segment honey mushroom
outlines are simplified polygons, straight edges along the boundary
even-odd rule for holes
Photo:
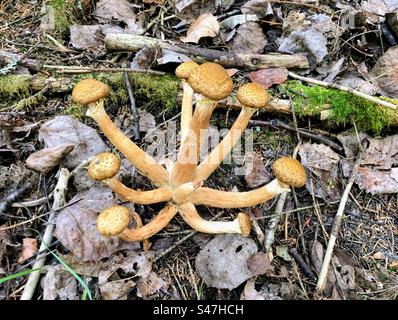
[[[196,104],[194,113],[190,122],[189,129],[184,139],[181,143],[177,159],[172,172],[170,180],[172,185],[177,186],[192,181],[195,175],[198,160],[200,153],[200,130],[208,128],[210,118],[219,100],[226,98],[232,92],[233,86],[232,80],[224,68],[216,63],[207,62],[191,70],[189,77],[187,81],[194,91],[201,94],[203,97]]]
[[[113,145],[144,175],[153,181],[157,186],[162,186],[168,183],[168,171],[160,165],[150,156],[141,149],[127,137],[123,133],[120,129],[116,127],[107,114],[104,108],[103,100],[109,93],[109,88],[106,84],[94,79],[85,79],[76,84],[72,92],[72,100],[88,107],[86,115],[92,118],[97,124],[101,130]]]

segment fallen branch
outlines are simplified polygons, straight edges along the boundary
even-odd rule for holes
[[[398,107],[397,106],[389,102],[379,99],[378,98],[361,92],[357,90],[339,85],[334,83],[330,83],[314,79],[301,76],[296,74],[292,72],[288,72],[288,75],[293,78],[310,83],[316,84],[324,87],[336,89],[347,92],[372,102],[392,109],[396,109]]]
[[[69,177],[69,171],[65,168],[61,168],[59,174],[58,182],[55,188],[54,195],[54,200],[52,208],[53,210],[57,209],[62,206],[65,202],[65,189],[67,188]],[[25,286],[22,294],[20,300],[30,300],[33,296],[35,290],[40,277],[40,269],[31,273]],[[40,247],[39,251],[42,251],[48,248],[48,247],[52,241],[53,236],[53,232],[55,227],[53,220],[55,216],[55,212],[52,212],[49,217],[47,226],[44,233]],[[43,267],[45,262],[45,255],[42,254],[38,255],[32,269],[38,269]]]
[[[193,60],[199,63],[203,63],[204,61],[215,62],[227,68],[240,68],[254,70],[273,67],[286,68],[308,68],[309,66],[306,56],[299,54],[292,55],[284,54],[236,54],[212,49],[208,49],[186,44],[170,41],[161,40],[143,36],[139,36],[128,34],[108,34],[105,38],[105,45],[108,50],[128,50],[136,52],[146,47],[158,47],[176,52],[188,56]]]
[[[143,69],[121,68],[116,68],[98,67],[98,68],[78,66],[65,66],[47,65],[43,65],[43,68],[56,70],[57,73],[74,74],[100,73],[117,73],[121,72],[134,73],[140,73],[160,75],[165,75],[165,72],[157,71],[149,69]]]
[[[334,248],[342,220],[342,218],[347,200],[351,189],[355,181],[356,175],[360,165],[362,157],[362,151],[358,155],[355,163],[349,180],[346,186],[339,205],[334,221],[326,252],[324,258],[316,287],[317,292],[322,292],[327,276]]]

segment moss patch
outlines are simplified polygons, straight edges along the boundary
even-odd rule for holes
[[[60,35],[64,35],[69,32],[69,27],[78,20],[75,17],[77,13],[74,5],[74,1],[68,0],[51,0],[47,2],[48,9],[50,7],[50,14],[54,14],[54,19],[55,29],[56,33]]]
[[[380,106],[350,93],[334,89],[327,88],[315,85],[308,86],[304,85],[299,81],[294,80],[286,82],[280,86],[281,92],[293,96],[293,105],[294,109],[299,116],[319,116],[321,112],[327,109],[332,110],[328,120],[331,124],[342,125],[355,121],[356,125],[362,129],[371,131],[376,134],[380,133],[382,129],[394,124],[398,124],[398,112],[385,107]],[[398,101],[381,96],[382,99],[393,103],[398,106]]]
[[[12,98],[24,98],[30,95],[30,86],[31,76],[27,75],[28,76],[22,75],[9,75],[0,77],[0,97],[9,100]]]

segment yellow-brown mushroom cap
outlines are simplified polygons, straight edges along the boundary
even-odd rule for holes
[[[284,157],[276,160],[272,167],[275,175],[277,179],[283,183],[293,187],[301,187],[305,185],[307,179],[307,175],[305,170],[301,163],[297,160],[291,157]]]
[[[237,98],[244,106],[252,108],[264,108],[268,105],[269,97],[267,92],[260,84],[254,83],[248,83],[243,85],[238,89],[237,94]]]
[[[194,69],[198,67],[198,65],[196,62],[192,61],[189,61],[181,63],[177,68],[176,67],[175,73],[177,77],[184,79],[188,79],[191,73]]]
[[[117,205],[109,207],[103,211],[98,215],[96,223],[97,229],[101,235],[108,236],[117,236],[127,228],[131,219],[130,214],[130,210],[125,207]]]
[[[88,173],[89,177],[95,180],[102,180],[111,178],[116,175],[119,170],[121,163],[121,159],[114,154],[109,152],[104,152],[97,154],[94,158],[90,163],[88,167]]]
[[[193,89],[195,91],[201,94],[207,98],[217,101],[225,98],[229,96],[233,89],[233,83],[231,78],[226,71],[222,66],[215,63],[207,62],[193,69],[187,81]]]
[[[74,88],[72,92],[72,97],[73,101],[81,104],[86,105],[97,101],[108,96],[109,92],[109,86],[97,80],[93,79],[84,79],[77,83]]]

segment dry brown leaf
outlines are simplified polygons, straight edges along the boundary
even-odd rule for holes
[[[253,153],[252,160],[247,170],[248,173],[245,176],[245,181],[249,188],[256,188],[267,183],[271,180],[272,176],[263,163],[262,159],[257,153]]]
[[[208,286],[220,289],[234,289],[248,279],[253,276],[247,265],[247,260],[258,251],[258,247],[252,239],[236,234],[227,234],[225,235],[218,235],[212,240],[205,245],[196,258],[196,269],[203,280]]]
[[[339,182],[338,175],[339,171],[338,166],[340,159],[339,155],[328,146],[321,144],[317,144],[305,143],[300,147],[299,152],[303,166],[317,177],[314,181],[314,189],[315,196],[323,198],[331,197],[333,199],[339,199],[341,194],[341,186]],[[307,189],[310,190],[310,184],[307,180]]]
[[[258,23],[254,22],[247,22],[239,26],[233,39],[228,46],[231,51],[237,54],[256,54],[261,53],[264,47],[267,43],[266,38],[261,28]]]
[[[74,150],[67,155],[63,164],[68,168],[73,168],[75,167],[85,160],[95,155],[100,152],[109,151],[109,149],[99,136],[96,130],[68,116],[58,116],[44,124],[39,131],[39,139],[43,140],[47,148],[57,147],[66,143],[75,145]]]
[[[58,214],[56,222],[56,228],[55,235],[66,248],[70,250],[79,261],[97,261],[103,258],[108,257],[115,252],[125,249],[136,249],[140,247],[138,242],[129,243],[124,242],[117,237],[104,237],[97,232],[96,225],[96,220],[98,213],[116,202],[111,190],[105,187],[94,187],[92,189],[78,193],[71,201],[72,203],[78,199],[82,200],[61,210]]]
[[[384,17],[386,13],[391,12],[392,12],[397,9],[398,9],[398,2],[395,0],[382,0],[384,1],[376,0],[365,0],[367,1],[362,1],[361,6],[362,10],[366,12],[368,18],[371,22],[375,23],[384,21]]]
[[[127,300],[128,297],[126,293],[127,293],[135,286],[135,282],[134,282],[130,280],[126,281],[118,280],[117,281],[109,282],[101,284],[99,284],[99,288],[101,295],[102,300]]]
[[[265,298],[260,292],[255,289],[255,278],[250,278],[246,283],[243,291],[240,297],[240,300],[265,300]]]
[[[288,70],[283,68],[270,68],[266,69],[262,69],[257,71],[252,71],[249,76],[251,81],[262,85],[266,89],[270,87],[275,84],[280,84],[284,83],[287,79],[288,75]]]
[[[396,46],[391,48],[383,55],[378,59],[375,65],[371,71],[371,80],[379,86],[385,93],[393,98],[398,98],[398,75],[397,71],[398,67],[398,46]]]
[[[154,294],[160,290],[168,291],[166,290],[170,287],[170,283],[159,276],[154,272],[152,270],[147,277],[142,277],[138,280],[137,285],[137,296],[145,299]]]
[[[268,15],[272,15],[273,11],[270,3],[266,0],[250,0],[242,5],[241,9],[242,13],[247,14],[253,14],[257,15],[258,18],[263,18]]]
[[[24,261],[24,260],[28,259],[34,255],[38,250],[37,240],[34,238],[25,238],[23,239],[22,250],[21,255],[18,260],[19,263]]]
[[[272,266],[269,258],[268,255],[262,252],[259,252],[254,255],[248,259],[247,264],[250,271],[252,272],[253,276],[264,275],[264,274],[273,273],[274,271],[274,267]]]
[[[41,283],[43,290],[43,300],[54,300],[58,298],[60,300],[79,300],[78,292],[77,281],[71,273],[67,270],[63,269],[61,265],[51,266],[47,267],[47,272],[43,279]]]
[[[43,173],[48,173],[62,162],[65,157],[74,149],[75,145],[73,144],[62,144],[58,146],[51,148],[45,148],[33,153],[28,157],[26,161],[26,165],[30,168]]]
[[[203,37],[214,37],[218,34],[220,27],[216,17],[209,13],[204,13],[197,18],[191,25],[187,31],[187,35],[185,37],[181,37],[181,41],[186,43],[187,42],[197,43]]]

